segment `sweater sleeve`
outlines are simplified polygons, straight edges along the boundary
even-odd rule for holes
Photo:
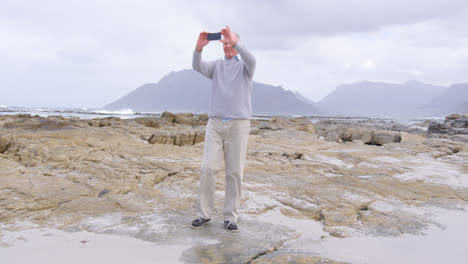
[[[247,71],[251,79],[252,78],[253,80],[253,76],[256,68],[256,60],[254,56],[252,55],[242,43],[241,41],[238,41],[234,47],[239,53],[245,63]]]
[[[193,55],[192,66],[194,70],[211,79],[213,78],[213,74],[215,65],[215,61],[208,62],[204,62],[202,59],[202,52],[197,52],[199,51],[194,50]]]

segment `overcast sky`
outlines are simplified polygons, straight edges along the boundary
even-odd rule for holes
[[[254,80],[299,92],[313,101],[320,100],[340,84],[366,80],[398,83],[413,80],[442,85],[468,81],[468,1],[432,0],[387,0],[267,1],[204,1],[174,0],[170,1],[62,0],[38,1],[0,0],[0,105],[14,106],[99,108],[121,97],[145,83],[155,83],[170,72],[191,68],[192,53],[200,31],[216,32],[226,25],[239,34],[243,42],[257,58],[257,68]],[[211,60],[224,57],[220,42],[213,42],[204,48],[204,59]]]

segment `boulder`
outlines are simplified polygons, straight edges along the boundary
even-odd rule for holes
[[[0,120],[4,120],[11,119],[13,120],[23,118],[30,118],[34,117],[29,114],[17,114],[15,115],[0,115]],[[33,116],[36,117],[40,117],[37,115]]]
[[[335,142],[342,143],[342,141],[339,137],[337,133],[338,132],[333,131],[329,131],[325,137],[325,140],[331,142]]]
[[[309,117],[305,116],[300,117],[291,119],[290,120],[298,125],[302,125],[303,126],[307,125],[312,124],[312,122]]]
[[[333,125],[325,126],[324,123],[320,123],[318,127],[316,126],[314,127],[317,135],[325,137],[325,140],[333,142],[344,142],[356,140],[360,140],[366,144],[371,144],[374,131],[375,130],[367,128],[362,128],[340,125]]]
[[[252,119],[251,120],[251,126],[257,126],[261,125],[261,121],[260,120]]]
[[[274,131],[297,126],[297,124],[289,119],[275,116],[271,118],[262,128],[263,129],[273,130]]]
[[[8,128],[13,128],[36,129],[42,128],[47,129],[59,129],[71,124],[69,120],[62,117],[50,116],[46,118],[37,116],[32,118],[30,115],[18,115],[18,118],[12,121],[4,123],[3,127]]]
[[[440,123],[435,121],[431,121],[429,124],[428,131],[430,133],[435,133],[453,135],[459,134],[463,134],[467,135],[468,133],[468,119],[446,119],[444,123]]]
[[[11,136],[7,135],[1,135],[0,138],[0,153],[4,153],[8,148],[10,144],[11,140]]]
[[[96,118],[88,120],[87,121],[88,125],[90,126],[97,127],[101,127],[110,126],[116,124],[120,124],[122,123],[122,119],[118,117],[108,117],[104,118]]]
[[[454,120],[450,120],[444,122],[446,123],[449,123],[451,128],[468,128],[468,119],[458,119]]]
[[[206,125],[209,119],[209,118],[208,114],[204,113],[206,114],[200,114],[198,117],[198,119],[196,124],[197,126]]]
[[[376,131],[373,133],[372,142],[373,144],[381,146],[382,145],[390,143],[397,143],[401,141],[401,139],[400,132],[390,131],[386,131],[378,130],[380,131]]]
[[[458,114],[452,114],[448,116],[446,116],[446,120],[454,120],[459,119],[462,117]]]
[[[192,113],[180,113],[174,114],[170,112],[165,111],[161,116],[161,119],[168,121],[167,122],[181,125],[198,126],[202,126],[207,124],[208,120],[209,119],[208,114],[202,114],[196,115]]]
[[[165,131],[159,131],[156,133],[152,134],[148,141],[151,144],[170,144],[179,146],[188,145],[193,145],[204,141],[205,135],[205,130],[200,129],[198,130],[187,130]]]
[[[194,115],[191,113],[182,113],[180,114],[176,114],[173,122],[177,124],[184,125],[193,125],[195,120]]]
[[[359,140],[366,144],[370,144],[372,142],[373,132],[373,131],[369,129],[365,129],[355,128],[351,130],[351,141],[355,140]]]
[[[435,121],[430,121],[428,125],[428,132],[431,133],[437,133],[444,134],[448,133],[448,132],[450,128],[450,124],[446,124]]]
[[[296,130],[301,131],[307,132],[307,133],[311,134],[315,134],[315,129],[313,125],[311,124],[302,126],[296,128]]]
[[[335,130],[339,138],[343,141],[351,141],[352,139],[352,128],[350,127],[344,126],[340,126]]]
[[[175,115],[173,113],[166,111],[161,114],[161,118],[165,120],[170,123],[173,123],[175,118]]]
[[[169,125],[169,121],[168,123],[165,119],[162,119],[154,117],[143,117],[139,118],[135,118],[135,121],[138,123],[148,127],[159,128]]]

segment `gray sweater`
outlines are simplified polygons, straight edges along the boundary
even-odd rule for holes
[[[218,60],[207,62],[202,61],[202,52],[193,51],[193,58],[192,65],[193,69],[212,80],[209,117],[240,119],[250,119],[252,116],[251,97],[252,91],[252,81],[256,65],[256,58],[238,41],[234,48],[238,51],[242,58],[242,61],[234,57],[232,59]]]

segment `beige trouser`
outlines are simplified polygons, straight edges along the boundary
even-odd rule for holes
[[[225,162],[225,196],[223,216],[225,221],[232,221],[237,222],[240,203],[241,191],[241,185],[243,177],[250,126],[250,120],[246,119],[234,119],[225,122],[220,118],[210,117],[206,129],[203,159],[201,169],[201,174],[197,206],[197,215],[202,218],[207,219],[212,218],[214,210],[215,189],[216,181],[216,173],[222,169],[222,163],[223,157]]]

